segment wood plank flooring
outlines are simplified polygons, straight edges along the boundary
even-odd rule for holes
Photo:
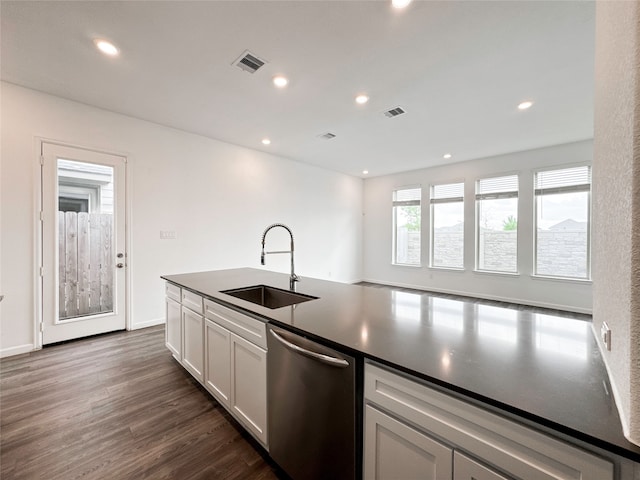
[[[276,479],[285,477],[257,444],[202,387],[183,370],[164,346],[164,325],[130,332],[117,332],[44,348],[40,351],[4,359],[0,363],[0,476],[3,480],[140,479]]]

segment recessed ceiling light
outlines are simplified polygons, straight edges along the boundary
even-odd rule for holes
[[[360,94],[355,97],[355,99],[356,103],[360,104],[364,104],[368,102],[370,97],[365,94]]]
[[[531,101],[524,101],[518,105],[518,109],[521,110],[525,110],[529,108],[533,105],[533,102]]]
[[[111,43],[105,40],[99,39],[95,39],[94,42],[96,46],[99,50],[105,54],[110,56],[114,56],[118,55],[119,51],[117,47]]]
[[[366,175],[370,172],[368,170],[364,170],[361,172],[365,175]]]
[[[413,0],[392,0],[392,6],[399,9],[407,7],[411,2]]]
[[[445,159],[449,159],[453,156],[449,153],[447,153],[443,155],[443,158]]]
[[[261,143],[264,145],[269,145],[271,144],[271,140],[267,138],[263,138],[265,139],[262,139]]]
[[[281,88],[285,87],[288,83],[288,79],[284,76],[282,75],[278,75],[273,77],[273,82],[276,87]]]

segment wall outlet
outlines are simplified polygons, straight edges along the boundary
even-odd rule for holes
[[[611,349],[611,330],[606,322],[602,322],[601,328],[600,332],[602,340],[607,350],[610,351]]]
[[[160,231],[160,239],[175,239],[177,238],[176,231]]]

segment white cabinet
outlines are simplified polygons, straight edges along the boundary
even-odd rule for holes
[[[433,439],[421,432],[369,405],[365,406],[365,430],[364,479],[404,479],[439,480],[452,478],[452,461],[453,449]]]
[[[234,334],[231,334],[231,379],[232,385],[230,402],[233,413],[265,446],[267,443],[267,427],[266,375],[267,351]]]
[[[181,302],[184,307],[188,308],[199,315],[203,315],[203,298],[199,295],[185,289],[182,289]]]
[[[205,349],[206,355],[205,376],[205,386],[210,393],[222,404],[229,409],[230,405],[231,379],[231,333],[226,329],[208,319],[205,324]]]
[[[204,330],[203,299],[201,296],[182,288],[182,365],[202,384],[204,380]]]
[[[166,316],[165,331],[165,342],[166,346],[171,352],[176,360],[182,363],[182,358],[181,354],[182,350],[181,306],[179,302],[167,296],[165,300],[165,312]]]
[[[417,431],[427,437],[436,438],[458,454],[465,452],[465,456],[455,456],[453,477],[442,474],[442,478],[489,480],[508,478],[547,480],[566,480],[579,478],[583,480],[612,480],[614,475],[613,464],[609,461],[520,424],[434,389],[419,380],[366,362],[364,394],[367,418],[371,410],[389,414],[397,423]],[[376,431],[376,423],[365,419],[365,471],[368,476],[372,470],[366,466],[383,461],[379,453],[388,439]],[[424,471],[422,454],[412,459],[405,457],[404,462],[415,462],[417,470]],[[394,479],[393,473],[388,476],[374,474],[377,480]],[[422,478],[430,478],[431,467],[427,466]],[[403,448],[395,446],[398,451]]]
[[[182,310],[183,344],[183,366],[201,383],[203,383],[204,375],[204,320],[203,316],[183,306]]]
[[[267,390],[266,383],[267,347],[265,322],[220,305],[186,289],[166,283],[166,315],[165,342],[167,347],[188,372],[202,384],[263,446],[268,447],[267,426]]]
[[[204,305],[205,317],[211,320],[239,336],[267,350],[266,329],[265,322],[240,313],[210,300],[204,299]]]
[[[510,480],[506,477],[501,475],[476,461],[461,453],[456,451],[454,454],[454,480]]]
[[[165,288],[166,293],[165,304],[165,344],[174,356],[199,382],[203,383],[204,361],[204,331],[203,300],[201,296],[170,283],[166,283]]]
[[[204,305],[206,318],[205,386],[212,395],[223,404],[238,421],[258,440],[267,448],[267,435],[266,364],[267,359],[266,342],[266,327],[264,322],[232,310],[209,300],[205,300]]]

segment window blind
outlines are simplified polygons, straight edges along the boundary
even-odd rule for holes
[[[556,170],[552,170],[536,172],[535,177],[535,194],[539,195],[584,191],[589,191],[591,183],[591,166],[583,166]]]
[[[421,187],[415,187],[411,188],[399,189],[394,191],[393,200],[393,206],[419,206],[421,202]]]
[[[483,200],[507,198],[518,198],[518,175],[508,175],[510,176],[495,177],[491,178],[481,179],[477,182],[477,187],[476,200]]]
[[[439,203],[460,202],[464,200],[464,182],[456,183],[436,185],[432,186],[431,198],[430,202],[433,204]]]

